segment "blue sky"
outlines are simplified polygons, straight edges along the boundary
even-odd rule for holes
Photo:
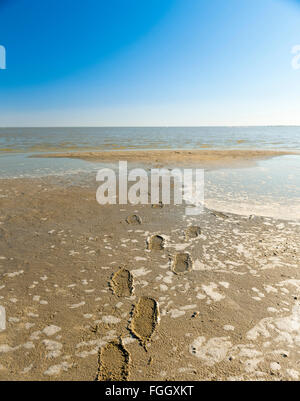
[[[76,0],[0,0],[0,45],[6,46],[7,70],[0,70],[0,126],[142,126],[269,125],[300,124],[300,71],[292,68],[292,47],[300,44],[300,1],[293,0]]]

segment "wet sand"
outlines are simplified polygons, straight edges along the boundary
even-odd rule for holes
[[[193,164],[197,164],[205,166],[223,166],[242,165],[246,166],[253,165],[256,161],[273,157],[287,155],[296,154],[298,153],[288,152],[261,150],[137,150],[131,151],[74,152],[37,154],[30,157],[49,158],[71,158],[97,162],[117,162],[120,160],[124,160],[135,163],[152,164],[154,165],[158,163],[164,165],[177,164],[175,165]]]
[[[201,215],[192,217],[184,215],[184,206],[118,205],[100,206],[95,199],[96,186],[76,186],[45,179],[1,180],[0,203],[0,304],[6,308],[7,328],[0,333],[0,380],[9,380],[296,380],[300,378],[299,352],[300,304],[300,223],[260,217],[239,216],[206,210]]]

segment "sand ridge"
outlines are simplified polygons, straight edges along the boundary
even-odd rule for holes
[[[29,157],[48,158],[67,158],[80,159],[88,161],[109,162],[117,162],[120,160],[125,160],[129,162],[146,164],[149,163],[153,165],[160,164],[169,165],[173,163],[177,165],[199,164],[204,166],[225,165],[223,166],[240,165],[251,165],[259,160],[285,155],[298,154],[294,152],[269,150],[196,150],[141,150],[117,151],[83,152],[73,152],[36,154]]]

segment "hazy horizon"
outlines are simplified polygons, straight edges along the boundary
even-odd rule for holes
[[[223,128],[221,127],[228,128],[241,128],[254,127],[252,128],[259,127],[300,127],[300,124],[266,124],[256,125],[258,124],[250,125],[242,125],[236,124],[238,125],[54,125],[50,126],[43,125],[27,125],[5,126],[0,126],[0,129],[11,128],[215,128]]]

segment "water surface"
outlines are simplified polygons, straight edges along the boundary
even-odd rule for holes
[[[70,177],[71,181],[84,182],[96,176],[97,171],[104,164],[77,159],[33,158],[28,157],[37,153],[97,150],[116,150],[187,149],[247,149],[300,151],[300,127],[219,127],[133,128],[0,128],[0,178],[12,178],[54,176]],[[254,167],[210,170],[205,172],[205,198],[208,207],[230,212],[246,214],[257,214],[295,219],[300,219],[300,156],[282,156],[260,161]]]

